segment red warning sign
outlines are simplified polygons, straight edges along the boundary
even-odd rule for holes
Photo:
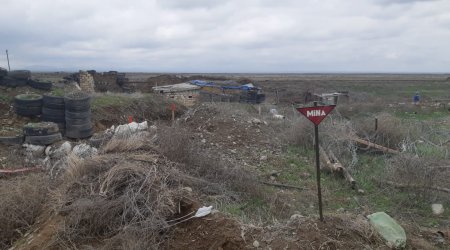
[[[315,106],[311,107],[297,108],[297,110],[316,125],[319,125],[324,118],[335,108],[335,105],[331,105],[327,106]]]

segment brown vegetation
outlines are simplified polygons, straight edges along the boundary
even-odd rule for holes
[[[45,175],[39,174],[28,174],[30,175],[17,177],[7,180],[1,180],[0,185],[0,249],[4,249],[8,247],[16,240],[23,236],[34,224],[38,216],[42,213],[47,196],[48,191],[47,189],[49,180]]]

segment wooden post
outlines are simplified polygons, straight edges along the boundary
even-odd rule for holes
[[[172,122],[174,125],[175,117],[175,110],[176,108],[175,103],[172,103],[171,106]]]
[[[8,67],[8,71],[10,71],[10,66],[9,57],[8,50],[6,50],[7,59]]]
[[[315,138],[315,144],[316,172],[317,182],[318,200],[320,221],[324,221],[323,216],[322,203],[321,186],[321,182],[320,177],[321,179],[320,162],[320,155],[319,142],[318,125],[315,124],[314,126]],[[317,106],[318,102],[314,102],[314,106]]]
[[[279,101],[279,91],[280,90],[276,89],[276,105],[278,105]]]
[[[375,126],[374,130],[377,131],[378,127],[378,120],[379,119],[375,118]]]

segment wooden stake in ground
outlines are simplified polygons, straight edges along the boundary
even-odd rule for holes
[[[175,103],[172,103],[171,106],[172,121],[173,123],[175,120],[175,110],[176,108]]]

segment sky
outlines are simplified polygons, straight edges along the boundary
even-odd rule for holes
[[[8,50],[12,69],[24,69],[50,71],[72,71],[94,69],[100,71],[116,70],[127,72],[253,73],[318,73],[337,72],[360,73],[450,73],[450,1],[446,0],[132,0],[0,0],[0,67],[7,68],[6,49]]]

